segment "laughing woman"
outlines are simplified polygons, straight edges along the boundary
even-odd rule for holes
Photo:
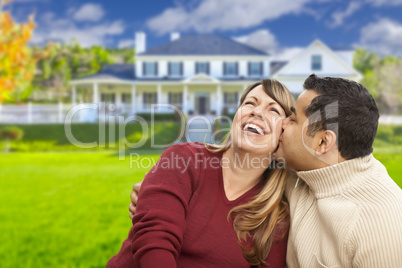
[[[283,195],[285,184],[286,170],[276,166],[273,154],[277,147],[283,119],[291,113],[290,108],[293,102],[293,98],[289,91],[280,83],[274,80],[267,79],[249,86],[243,94],[229,134],[222,145],[206,145],[198,143],[185,143],[172,146],[165,150],[158,162],[147,175],[142,185],[132,228],[119,253],[109,261],[108,267],[246,267],[252,266],[273,267],[284,267],[289,223],[288,205]]]

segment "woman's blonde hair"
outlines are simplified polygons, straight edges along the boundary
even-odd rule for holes
[[[250,202],[233,208],[229,213],[228,217],[233,218],[233,226],[238,238],[240,244],[243,250],[243,254],[247,261],[252,265],[259,265],[264,264],[268,255],[277,232],[285,234],[289,224],[288,209],[288,204],[283,194],[285,187],[286,169],[276,167],[276,163],[271,163],[270,167],[264,172],[262,182],[261,180],[262,190]],[[287,88],[279,82],[273,79],[265,79],[260,82],[255,83],[249,86],[243,93],[238,108],[242,105],[248,93],[256,87],[262,85],[264,91],[284,109],[287,117],[291,114],[291,107],[294,101],[293,97]],[[208,145],[207,149],[213,152],[225,152],[232,144],[230,131],[220,145]],[[252,242],[251,247],[246,247],[242,241],[246,241],[247,237],[252,237]]]

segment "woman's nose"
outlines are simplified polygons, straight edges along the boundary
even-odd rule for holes
[[[262,111],[259,107],[255,107],[252,112],[252,116],[258,117],[263,120],[264,120],[264,116]]]

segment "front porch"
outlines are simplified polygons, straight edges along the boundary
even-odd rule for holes
[[[171,83],[149,83],[134,82],[127,84],[119,84],[99,81],[88,83],[72,83],[72,102],[73,106],[79,104],[99,104],[100,110],[105,110],[105,114],[124,115],[131,115],[149,113],[174,113],[176,108],[185,114],[192,115],[205,115],[209,114],[214,115],[231,114],[236,111],[241,94],[248,84],[244,84],[234,83],[230,84],[224,83]]]

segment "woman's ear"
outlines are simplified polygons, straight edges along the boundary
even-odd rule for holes
[[[325,130],[320,133],[318,142],[318,146],[316,150],[316,154],[319,156],[327,153],[328,152],[336,146],[337,146],[337,142],[336,144],[337,138],[335,132],[331,130]]]

